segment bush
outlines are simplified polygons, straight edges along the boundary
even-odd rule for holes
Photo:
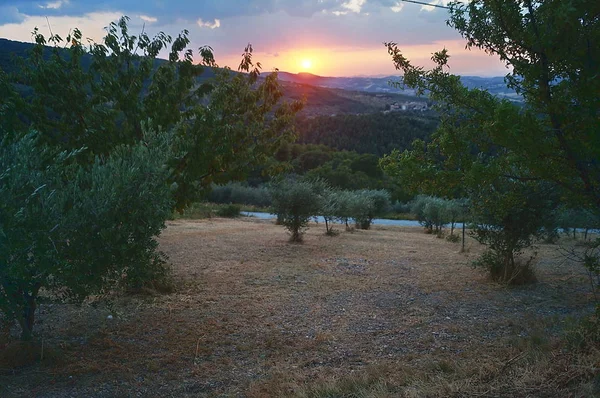
[[[369,216],[373,213],[374,205],[372,198],[367,195],[364,191],[358,191],[351,194],[349,205],[349,210],[351,215],[355,222],[356,227],[360,229],[369,229],[371,224],[372,218]]]
[[[487,270],[491,279],[496,282],[502,282],[513,285],[522,285],[536,282],[535,271],[533,267],[535,255],[526,260],[519,258],[512,262],[506,263],[504,256],[500,253],[490,250],[486,250],[473,264],[474,267],[483,268]]]
[[[418,195],[410,204],[411,211],[417,219],[425,228],[427,233],[434,233],[439,234],[442,230],[444,225],[451,222],[451,218],[453,213],[449,210],[451,201],[431,196],[422,195]]]
[[[461,241],[461,239],[459,235],[450,234],[448,235],[447,235],[445,239],[450,242],[455,243],[457,243]]]
[[[375,217],[385,214],[388,210],[390,206],[390,196],[388,192],[384,190],[361,190],[353,193],[353,197],[350,208],[353,219],[354,218],[357,228],[364,229],[369,229]]]
[[[0,262],[0,309],[10,321],[19,321],[23,340],[32,338],[38,295],[41,289],[63,300],[80,301],[93,294],[103,294],[119,286],[140,289],[149,283],[155,286],[166,285],[168,274],[163,255],[157,249],[156,237],[165,226],[164,222],[171,216],[174,202],[167,181],[167,171],[163,166],[168,151],[155,135],[142,144],[116,147],[109,158],[97,157],[89,166],[81,166],[74,160],[85,151],[59,152],[38,142],[37,134],[31,133],[12,142],[5,138],[0,144]]]
[[[217,211],[217,216],[222,217],[231,218],[235,218],[240,216],[241,208],[239,205],[230,204],[219,208]]]
[[[524,249],[531,246],[535,240],[541,238],[549,218],[552,218],[556,204],[553,190],[546,184],[505,180],[499,180],[488,186],[480,187],[479,191],[472,194],[471,203],[471,209],[474,221],[470,234],[479,242],[488,246],[489,250],[476,264],[482,266],[490,271],[491,279],[511,283],[519,283],[520,277],[530,281],[535,279],[527,274],[531,271],[531,259],[525,262],[518,258],[522,253]]]
[[[274,213],[278,215],[278,221],[287,228],[291,235],[290,241],[294,242],[301,242],[304,230],[308,228],[308,223],[311,218],[317,215],[321,209],[321,198],[314,183],[306,180],[298,180],[286,179],[272,185],[270,191],[272,199],[272,205]]]
[[[336,219],[345,224],[347,231],[349,228],[349,220],[353,217],[352,208],[352,203],[354,196],[354,192],[348,191],[336,191],[337,204],[337,208],[335,213]]]
[[[234,204],[251,205],[261,207],[267,207],[271,206],[271,199],[269,190],[265,187],[252,187],[236,182],[225,185],[213,185],[211,191],[207,197],[210,202],[222,204]]]
[[[338,219],[338,215],[340,211],[340,207],[341,203],[340,198],[340,192],[329,188],[327,188],[321,193],[322,198],[321,203],[321,214],[325,220],[326,232],[327,235],[335,235],[333,228],[333,223]]]

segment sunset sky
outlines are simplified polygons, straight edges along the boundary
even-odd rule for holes
[[[427,66],[432,53],[445,47],[451,52],[451,72],[464,75],[495,76],[505,75],[508,71],[498,59],[476,50],[465,50],[465,42],[456,31],[446,26],[447,10],[422,6],[397,0],[151,0],[144,1],[126,0],[91,1],[87,0],[62,0],[48,1],[26,0],[0,0],[0,37],[27,42],[31,41],[31,32],[36,25],[42,33],[49,33],[48,19],[53,32],[65,36],[71,28],[78,27],[86,37],[99,41],[104,33],[103,28],[123,15],[131,17],[130,30],[134,34],[141,31],[143,26],[150,35],[163,31],[175,37],[182,29],[189,29],[193,49],[207,44],[214,49],[217,63],[237,69],[242,51],[249,41],[255,49],[255,59],[261,62],[264,70],[278,69],[291,72],[305,71],[324,76],[384,75],[397,74],[383,44],[384,41],[396,41],[409,59],[416,64]],[[447,4],[447,0],[427,0],[432,3]]]

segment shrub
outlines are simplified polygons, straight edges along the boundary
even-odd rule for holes
[[[512,262],[507,263],[505,258],[501,253],[490,250],[486,250],[473,264],[475,267],[484,268],[489,272],[489,276],[493,281],[506,283],[514,285],[522,285],[536,282],[535,271],[533,267],[535,255],[526,260],[519,258]]]
[[[385,214],[388,210],[390,206],[390,196],[388,192],[384,190],[363,190],[354,192],[354,197],[351,201],[351,208],[352,218],[354,218],[357,228],[364,229],[369,229],[375,217]]]
[[[481,186],[478,191],[473,193],[471,199],[471,211],[475,221],[470,234],[479,242],[488,246],[489,250],[476,264],[489,270],[492,279],[511,283],[518,283],[521,277],[532,280],[527,274],[531,271],[531,259],[527,261],[518,258],[526,247],[530,247],[534,241],[542,236],[544,229],[556,206],[554,191],[546,184],[541,184],[533,182],[523,182],[508,180],[498,180],[488,186]]]
[[[461,241],[461,239],[459,235],[450,234],[448,235],[447,235],[445,239],[450,242],[455,243],[457,243]]]
[[[171,216],[173,200],[163,165],[167,151],[156,136],[148,138],[144,144],[116,147],[109,158],[97,157],[89,166],[80,166],[75,160],[84,151],[59,152],[40,143],[35,132],[11,142],[5,138],[0,144],[0,262],[0,309],[10,321],[18,321],[22,330],[22,340],[32,339],[38,295],[43,290],[62,300],[80,301],[93,294],[103,294],[119,286],[139,289],[150,283],[155,286],[164,285],[169,274],[155,238],[165,226],[164,221]]]
[[[367,195],[364,191],[356,191],[358,192],[353,192],[350,198],[349,207],[350,213],[355,222],[356,227],[360,229],[369,229],[371,224],[371,219],[370,215],[373,211],[374,205],[372,198]]]
[[[333,224],[338,217],[340,209],[340,192],[329,188],[324,190],[322,194],[321,205],[321,214],[325,220],[326,232],[327,235],[334,235]]]
[[[441,232],[444,225],[450,222],[451,217],[451,213],[449,210],[449,205],[450,201],[431,196],[422,195],[418,195],[410,204],[411,211],[417,219],[425,228],[427,233],[434,233],[438,234]]]
[[[353,217],[352,208],[352,202],[354,195],[354,193],[350,191],[336,191],[337,203],[337,207],[335,215],[337,219],[341,222],[345,224],[347,231],[350,227],[348,221]]]
[[[272,185],[270,191],[272,199],[272,205],[274,213],[278,215],[278,221],[287,228],[291,235],[290,241],[295,242],[300,242],[305,229],[307,229],[310,218],[316,216],[319,212],[321,208],[321,197],[318,193],[315,184],[306,180],[298,180],[286,179]]]
[[[269,190],[265,187],[252,187],[236,182],[224,185],[213,185],[211,191],[208,196],[208,200],[214,203],[227,204],[231,203],[235,204],[250,205],[261,207],[267,207],[271,206],[271,199]]]
[[[217,215],[220,217],[233,218],[239,217],[240,215],[241,209],[240,205],[230,204],[219,208],[217,211]]]

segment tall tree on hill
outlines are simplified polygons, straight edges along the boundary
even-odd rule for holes
[[[135,36],[129,34],[126,17],[111,25],[103,41],[84,48],[81,32],[76,29],[66,39],[66,48],[58,48],[62,40],[57,34],[47,39],[34,30],[36,43],[30,58],[23,60],[21,71],[10,76],[0,71],[0,202],[0,307],[4,320],[21,324],[23,339],[32,339],[38,297],[42,291],[58,299],[80,301],[91,295],[105,293],[119,286],[138,288],[152,282],[163,282],[168,275],[156,239],[175,207],[181,208],[210,182],[238,177],[270,157],[282,141],[293,137],[291,123],[301,103],[280,103],[282,95],[275,72],[259,80],[259,64],[253,63],[251,46],[246,47],[238,73],[227,68],[217,69],[210,47],[200,48],[203,65],[194,65],[186,30],[174,40],[161,32],[152,40],[145,33]],[[207,68],[212,68],[216,78],[198,86],[195,78]],[[171,45],[168,61],[155,63],[158,52]]]
[[[465,89],[458,77],[448,73],[449,54],[445,49],[432,56],[436,66],[431,70],[412,65],[395,43],[386,43],[396,68],[404,72],[403,83],[429,95],[437,103],[442,115],[441,123],[430,143],[415,141],[412,149],[401,153],[397,151],[384,158],[381,163],[387,172],[418,191],[451,196],[463,191],[476,198],[491,185],[514,186],[518,182],[528,185],[550,181],[565,201],[600,213],[600,81],[597,77],[600,69],[600,47],[594,44],[600,41],[600,3],[594,0],[491,0],[472,0],[467,3],[451,3],[449,25],[458,30],[467,41],[467,47],[482,49],[491,55],[499,56],[512,70],[506,77],[507,84],[523,97],[524,107],[496,98],[486,91]]]

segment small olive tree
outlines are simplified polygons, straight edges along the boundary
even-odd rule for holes
[[[337,191],[336,194],[337,203],[336,214],[335,212],[336,219],[345,224],[346,230],[350,230],[349,221],[353,217],[352,210],[352,203],[354,196],[354,192],[350,191]]]
[[[63,301],[80,301],[91,295],[102,294],[122,285],[141,287],[142,283],[167,277],[163,256],[157,249],[156,237],[165,226],[164,222],[172,213],[174,202],[170,188],[167,184],[168,171],[163,167],[167,151],[164,145],[157,145],[157,137],[136,145],[116,147],[110,157],[96,157],[91,164],[83,166],[73,161],[78,156],[85,153],[85,149],[62,152],[40,143],[38,133],[30,133],[13,141],[5,137],[0,143],[0,262],[0,310],[9,321],[17,321],[21,327],[23,340],[31,340],[34,327],[36,306],[41,291]]]
[[[482,186],[477,192],[473,192],[470,197],[470,206],[474,222],[472,226],[471,235],[479,242],[485,245],[489,248],[474,265],[486,268],[494,280],[510,283],[524,283],[534,281],[535,277],[530,266],[532,259],[525,261],[519,260],[518,256],[538,239],[543,238],[549,220],[553,220],[553,213],[556,207],[556,197],[555,193],[548,184],[503,179],[495,181],[487,186]]]
[[[308,228],[308,224],[311,218],[317,215],[321,209],[322,197],[319,193],[313,182],[305,180],[300,180],[286,179],[272,185],[270,190],[272,201],[273,212],[277,215],[279,221],[291,233],[290,242],[301,242],[304,231]]]
[[[374,218],[383,214],[390,208],[390,196],[388,192],[384,190],[363,190],[353,192],[353,196],[350,202],[352,206],[350,206],[352,217],[355,221],[357,229],[369,229]]]
[[[338,219],[338,215],[340,210],[341,203],[340,198],[340,192],[332,189],[327,189],[321,193],[321,214],[324,218],[326,229],[326,235],[334,235],[333,224]]]

